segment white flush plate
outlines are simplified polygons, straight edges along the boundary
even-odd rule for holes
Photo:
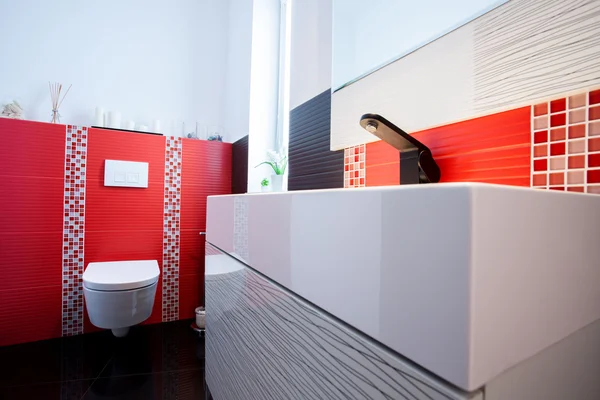
[[[105,162],[104,186],[131,187],[144,188],[148,188],[148,172],[149,164],[146,162],[138,162],[114,160],[107,160]]]

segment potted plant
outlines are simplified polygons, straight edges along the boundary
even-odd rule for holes
[[[269,180],[265,178],[261,181],[261,188],[262,192],[268,192],[269,190]]]
[[[272,167],[274,173],[271,177],[271,185],[272,191],[277,192],[282,191],[283,178],[287,165],[287,156],[284,151],[278,152],[270,149],[267,153],[268,160],[258,164],[255,168],[260,166],[266,164]]]

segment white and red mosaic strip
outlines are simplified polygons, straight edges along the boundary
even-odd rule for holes
[[[166,137],[165,165],[164,204],[163,235],[162,293],[162,318],[163,322],[177,320],[179,316],[179,270],[180,248],[180,220],[181,186],[182,152],[182,139],[175,137]]]
[[[344,188],[366,187],[366,170],[365,166],[366,160],[366,145],[364,144],[344,149]]]
[[[248,226],[248,203],[246,197],[235,196],[234,201],[234,238],[233,249],[235,254],[244,262],[249,262]]]
[[[600,194],[600,90],[595,90],[539,104],[532,107],[532,145],[531,186],[542,189],[591,193]]]
[[[84,235],[87,141],[88,133],[86,127],[80,127],[69,124],[66,129],[64,196],[63,232],[62,275],[62,336],[69,336],[83,333],[84,301],[82,283],[82,277],[84,269]]]

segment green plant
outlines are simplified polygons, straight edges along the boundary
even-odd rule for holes
[[[261,182],[261,186],[263,187],[267,187],[269,184],[269,180],[265,178],[265,180],[264,178]]]
[[[287,165],[287,155],[284,155],[284,152],[277,152],[270,149],[267,153],[269,160],[263,162],[259,164],[254,168],[256,168],[264,164],[271,166],[276,175],[284,175]]]

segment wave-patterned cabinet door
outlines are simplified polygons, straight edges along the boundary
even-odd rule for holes
[[[206,252],[205,300],[206,306],[206,381],[214,400],[320,399],[409,399],[414,400],[483,399],[481,392],[467,394],[450,387],[364,336],[339,322],[295,295],[263,277],[241,263],[207,243]]]

